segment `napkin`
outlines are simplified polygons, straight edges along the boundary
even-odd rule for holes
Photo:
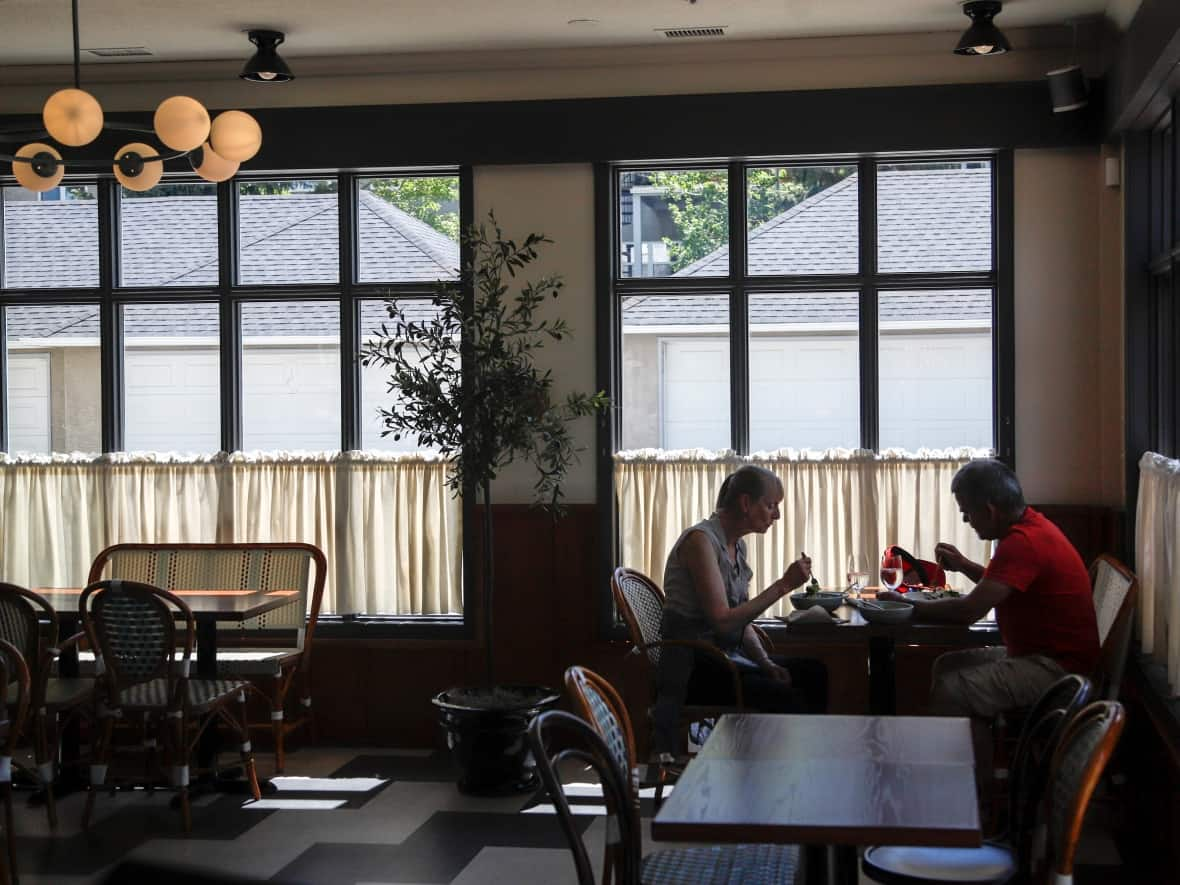
[[[831,615],[821,606],[817,604],[803,610],[792,611],[786,618],[787,622],[791,624],[798,623],[838,623],[839,621]]]

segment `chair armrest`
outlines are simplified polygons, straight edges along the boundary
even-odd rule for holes
[[[669,647],[680,647],[692,649],[703,653],[724,666],[730,674],[734,690],[735,704],[739,709],[744,709],[744,701],[739,670],[732,660],[714,644],[701,640],[660,640],[637,647],[639,651],[646,651],[650,648]]]

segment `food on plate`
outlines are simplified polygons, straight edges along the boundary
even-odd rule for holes
[[[806,585],[805,592],[808,595],[814,595],[821,591],[820,585],[815,576],[813,575],[809,584]]]
[[[921,598],[928,600],[934,600],[952,598],[957,598],[963,595],[960,591],[949,588],[914,587],[908,593],[915,594],[920,594]]]

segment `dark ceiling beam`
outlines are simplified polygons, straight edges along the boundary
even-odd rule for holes
[[[1100,142],[1102,118],[1098,101],[1080,112],[1052,114],[1046,83],[1026,82],[554,100],[256,109],[264,134],[262,150],[242,170],[349,169],[450,164],[528,164],[688,158],[915,152],[1094,145]]]
[[[1106,110],[1105,131],[1107,139],[1112,139],[1123,131],[1150,129],[1168,108],[1170,96],[1180,91],[1180,0],[1144,0],[1120,42],[1116,59],[1106,77]]]

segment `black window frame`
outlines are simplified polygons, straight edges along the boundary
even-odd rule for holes
[[[95,185],[97,189],[99,285],[81,289],[55,288],[0,289],[0,379],[7,379],[7,307],[77,303],[98,305],[100,334],[101,452],[109,453],[123,450],[125,400],[122,307],[139,304],[216,303],[219,316],[221,450],[239,451],[242,435],[241,305],[267,301],[333,301],[340,305],[340,451],[357,450],[362,437],[359,349],[367,332],[361,328],[360,305],[365,299],[431,298],[435,281],[391,282],[357,282],[359,182],[374,178],[457,176],[459,187],[459,225],[465,231],[474,221],[473,173],[470,164],[395,168],[260,171],[241,174],[217,185],[218,250],[219,270],[216,286],[123,286],[118,284],[121,187],[112,177],[70,176],[61,185]],[[340,273],[336,282],[300,284],[242,284],[238,282],[238,186],[247,182],[331,179],[337,183]],[[469,639],[475,636],[476,593],[471,583],[476,567],[475,538],[463,533],[463,614],[450,616],[322,615],[317,629],[326,637],[433,639]],[[0,453],[9,451],[7,382],[0,384]],[[463,524],[474,525],[474,497],[465,494],[461,506]],[[203,182],[192,174],[167,174],[162,184]],[[3,177],[0,187],[16,187],[16,181]],[[2,278],[3,243],[0,239],[0,282]],[[465,246],[460,248],[460,262],[466,262]],[[0,237],[3,233],[3,214],[0,210]]]
[[[748,296],[761,292],[828,291],[859,292],[860,447],[879,450],[878,295],[881,291],[948,288],[988,288],[992,291],[993,447],[997,457],[1015,468],[1014,295],[1013,245],[1014,197],[1013,151],[995,150],[885,154],[843,154],[684,161],[641,160],[595,164],[597,384],[610,395],[616,407],[600,417],[597,444],[599,530],[603,539],[599,586],[599,632],[612,638],[623,636],[607,587],[618,556],[619,528],[613,477],[613,457],[621,443],[621,304],[626,297],[638,294],[728,294],[730,303],[730,359],[731,447],[738,453],[749,452]],[[990,271],[879,273],[877,266],[877,168],[886,165],[988,161],[992,169],[992,266]],[[855,274],[753,275],[747,274],[746,170],[753,168],[855,164],[858,174],[858,268]],[[722,168],[728,169],[729,224],[728,229],[729,271],[728,275],[685,279],[672,277],[621,277],[620,219],[621,175],[633,170],[675,170]]]

